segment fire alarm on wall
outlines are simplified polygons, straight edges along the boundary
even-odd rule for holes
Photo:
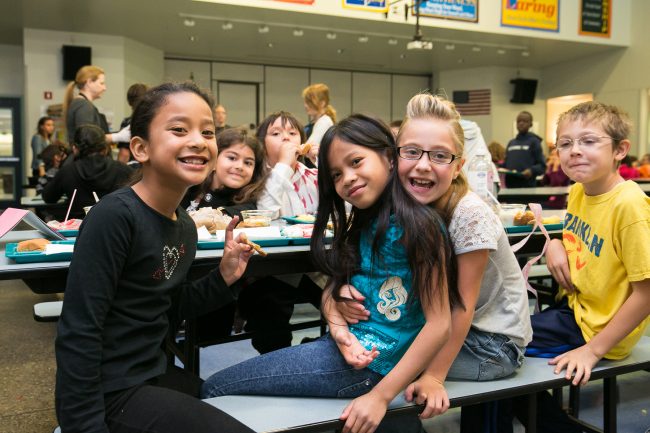
[[[47,100],[51,100],[53,97],[52,92],[50,91],[44,91],[44,99]]]

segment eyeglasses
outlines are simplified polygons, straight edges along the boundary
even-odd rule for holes
[[[581,151],[589,151],[593,150],[601,145],[600,144],[606,142],[602,139],[609,139],[615,141],[613,137],[606,136],[586,135],[575,139],[569,138],[559,138],[555,146],[558,152],[562,153],[570,151],[573,147],[574,143],[576,143]]]
[[[408,160],[421,160],[422,155],[426,153],[430,161],[437,164],[451,164],[455,160],[460,158],[460,157],[449,152],[441,150],[436,150],[426,151],[420,148],[412,146],[406,146],[402,147],[398,147],[398,155],[402,158]]]

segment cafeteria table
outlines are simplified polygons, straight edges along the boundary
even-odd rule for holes
[[[547,200],[551,196],[557,196],[568,195],[569,186],[562,186],[558,187],[543,187],[521,188],[507,188],[501,189],[498,193],[498,198],[501,203],[520,203],[539,202]],[[650,183],[642,182],[644,183],[639,183],[640,188],[648,195],[650,195]]]

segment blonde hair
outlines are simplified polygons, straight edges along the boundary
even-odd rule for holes
[[[92,65],[87,65],[79,69],[76,74],[74,81],[70,81],[67,86],[65,91],[63,105],[63,111],[64,117],[67,117],[68,108],[74,96],[74,89],[75,85],[80,91],[88,80],[94,81],[98,79],[100,75],[104,74],[103,69]]]
[[[309,107],[319,112],[324,111],[324,113],[330,117],[335,124],[336,122],[336,111],[330,104],[329,87],[321,82],[316,84],[313,84],[303,89],[302,94],[303,99]]]
[[[464,152],[464,134],[463,129],[460,123],[460,115],[457,111],[452,103],[438,96],[435,96],[428,93],[421,93],[412,97],[408,103],[406,109],[406,115],[397,137],[398,145],[401,140],[403,132],[411,120],[416,119],[436,119],[444,121],[448,123],[452,139],[456,148],[456,154],[462,156]],[[460,200],[465,196],[468,191],[468,183],[463,172],[461,170],[457,177],[453,179],[449,190],[439,199],[433,204],[440,213],[447,225],[449,224],[454,210]]]
[[[628,139],[632,128],[632,123],[627,113],[618,107],[594,101],[588,101],[576,105],[560,115],[558,119],[556,133],[559,137],[560,129],[562,123],[580,121],[586,123],[595,123],[602,127],[606,134],[612,138],[615,149],[622,140]]]

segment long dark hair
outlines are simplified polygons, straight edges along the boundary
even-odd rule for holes
[[[334,299],[341,300],[340,289],[359,268],[360,262],[359,242],[363,231],[369,228],[370,221],[377,219],[377,226],[372,245],[372,259],[378,258],[379,247],[389,225],[391,216],[395,217],[395,223],[404,231],[400,241],[405,248],[413,280],[413,299],[418,299],[425,305],[431,305],[434,300],[443,301],[447,290],[451,308],[463,304],[457,288],[455,258],[443,221],[434,209],[421,205],[402,186],[397,176],[397,158],[395,142],[391,131],[381,120],[361,114],[353,114],[330,128],[321,141],[318,170],[319,204],[311,242],[311,253],[316,264],[330,279],[328,286]],[[393,166],[387,186],[374,205],[366,209],[353,208],[348,218],[343,199],[336,193],[328,158],[333,138],[357,145],[366,147],[385,154]],[[333,224],[334,237],[331,249],[325,249],[324,234],[329,219]]]

